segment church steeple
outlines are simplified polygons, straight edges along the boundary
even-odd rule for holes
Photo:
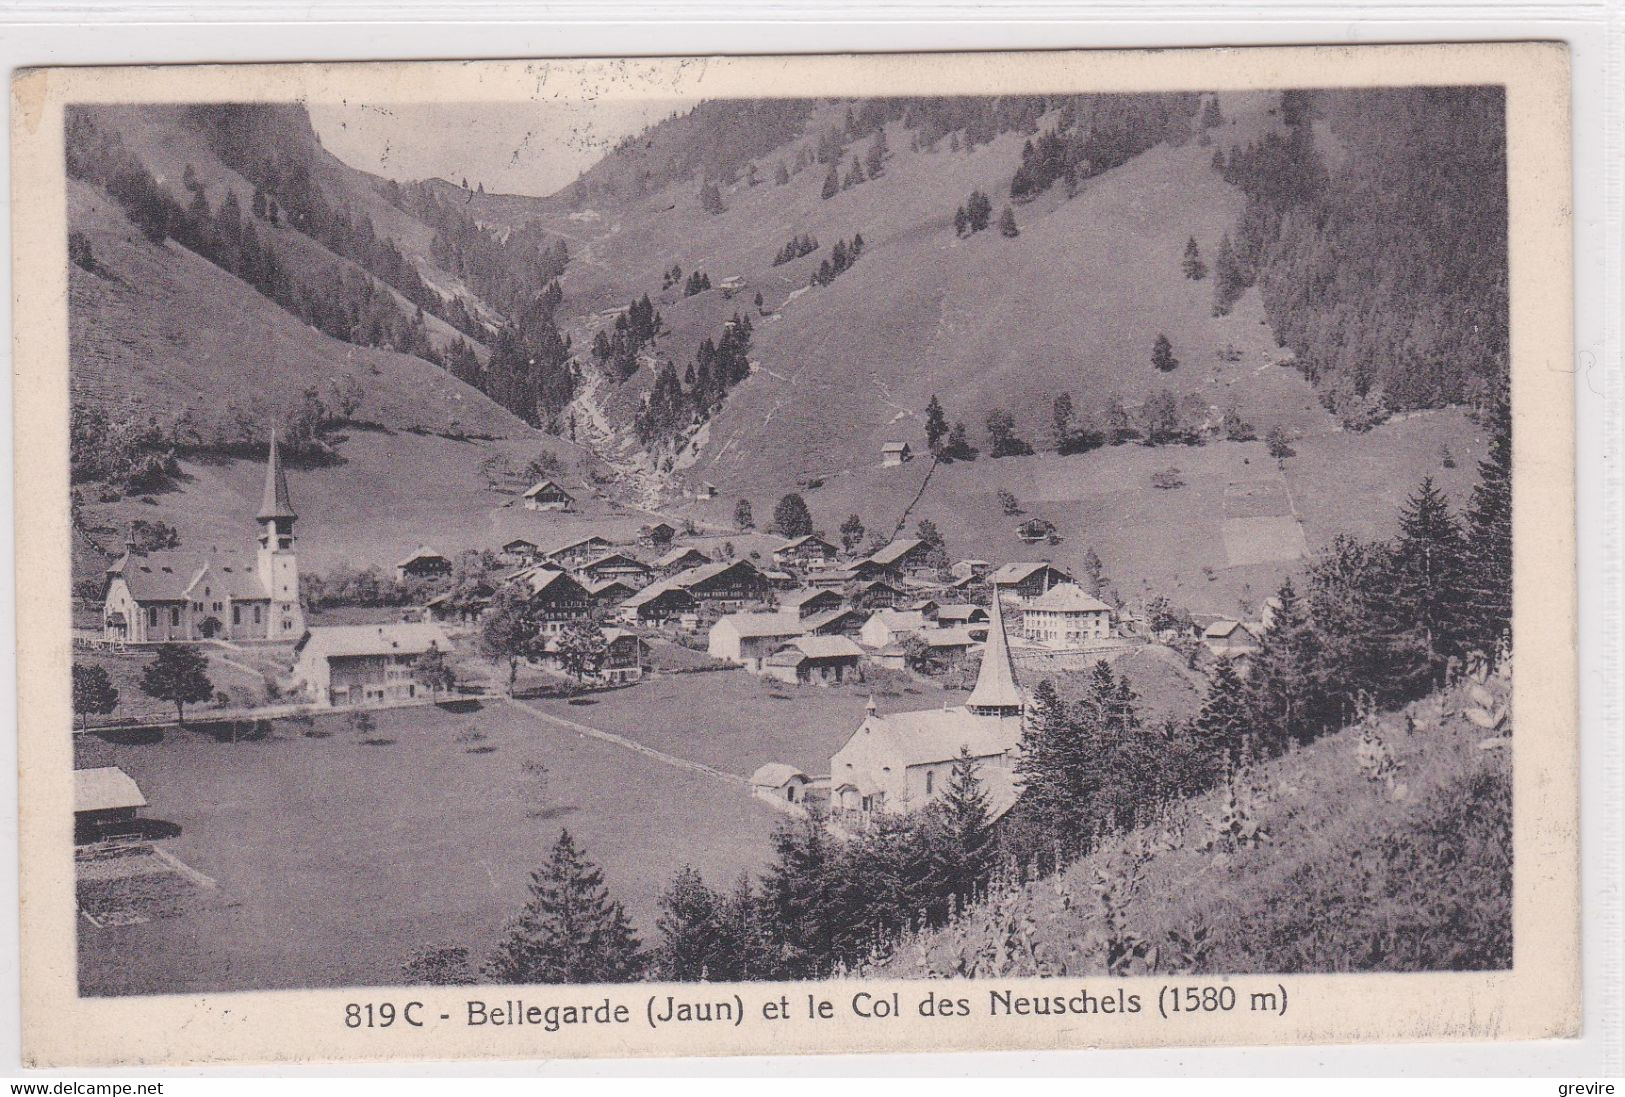
[[[263,495],[256,519],[260,526],[258,561],[258,574],[261,585],[270,601],[266,637],[273,640],[296,640],[305,631],[299,591],[299,575],[293,528],[297,516],[292,506],[286,478],[281,463],[275,428],[271,432]]]
[[[1001,601],[998,584],[992,586],[991,612],[988,633],[976,684],[965,705],[975,715],[1004,717],[1021,715],[1024,703],[1016,678],[1002,616]]]
[[[280,460],[276,431],[273,427],[270,438],[268,461],[263,495],[257,520],[263,522],[275,519],[284,519],[291,523],[297,516],[291,505],[287,483]]]

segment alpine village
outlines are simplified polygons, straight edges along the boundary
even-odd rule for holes
[[[70,107],[68,129],[75,820],[80,991],[116,995],[369,985],[1496,969],[1511,965],[1511,481],[1503,103],[1495,87],[916,99],[702,100],[622,140],[561,192],[531,197],[468,179],[399,180],[332,154],[328,122],[300,105],[220,104]]]

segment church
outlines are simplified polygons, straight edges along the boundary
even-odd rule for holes
[[[127,536],[124,554],[106,570],[103,623],[106,640],[127,643],[185,642],[214,639],[237,641],[297,641],[305,631],[293,526],[296,521],[274,431],[270,443],[262,501],[255,519],[260,529],[257,548],[252,554],[178,550],[141,552],[132,535]]]
[[[905,812],[922,807],[942,795],[963,747],[977,763],[978,778],[987,797],[990,817],[997,820],[1014,804],[1018,792],[1013,765],[1021,740],[1025,700],[1017,680],[998,598],[992,598],[988,637],[974,688],[963,706],[881,714],[871,698],[863,723],[831,758],[830,782],[831,816],[838,820],[863,819],[880,812]]]

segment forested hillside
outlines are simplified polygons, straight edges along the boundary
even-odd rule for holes
[[[1244,287],[1257,284],[1277,339],[1296,353],[1299,368],[1320,386],[1324,402],[1349,426],[1358,427],[1384,412],[1481,399],[1507,361],[1507,220],[1503,89],[1490,87],[1285,93],[1280,110],[1285,129],[1214,157],[1225,179],[1247,193],[1247,206],[1231,240],[1223,242],[1216,268],[1215,311],[1225,310]]]
[[[934,448],[923,410],[934,395],[973,451],[1008,452],[986,427],[994,412],[1010,411],[1012,436],[1038,448],[1061,448],[1050,420],[1054,398],[1067,395],[1076,427],[1067,439],[1184,440],[1222,435],[1220,419],[1232,409],[1261,436],[1276,426],[1293,435],[1368,428],[1393,412],[1481,401],[1505,357],[1505,194],[1499,93],[1489,89],[705,103],[625,141],[559,196],[536,202],[445,187],[488,223],[566,238],[571,251],[556,315],[584,369],[572,412],[602,445],[643,468],[755,488],[765,472],[753,456],[770,446],[797,480],[861,469],[892,436]],[[648,340],[604,346],[623,330],[615,312],[648,297],[664,324]],[[726,337],[741,347],[749,371],[707,369]],[[1291,363],[1313,388],[1298,388],[1258,366]],[[1162,402],[1175,409],[1171,431],[1153,421]]]
[[[229,455],[261,443],[249,421],[278,416],[304,434],[294,442],[320,458],[320,434],[370,416],[332,369],[312,384],[304,364],[247,385],[253,353],[147,351],[135,363],[122,334],[170,324],[183,344],[219,342],[208,326],[165,315],[188,296],[143,300],[139,284],[99,277],[140,256],[208,267],[256,303],[240,315],[285,317],[268,347],[321,335],[349,362],[383,352],[426,365],[463,414],[430,417],[447,433],[506,433],[484,410],[494,403],[522,423],[586,445],[622,473],[622,489],[651,504],[705,478],[733,497],[772,497],[793,486],[867,477],[892,439],[960,462],[1128,445],[1180,449],[1269,437],[1271,450],[1311,452],[1333,433],[1366,430],[1394,412],[1483,402],[1506,359],[1504,132],[1495,88],[706,102],[626,139],[572,185],[550,198],[491,194],[438,179],[399,184],[329,156],[300,106],[236,104],[78,108],[69,114],[68,167],[89,220],[73,227],[78,340],[93,365],[75,385],[113,419],[132,417],[109,402],[117,375],[212,374],[224,389],[261,390],[275,400],[196,399],[185,423],[169,398],[134,416],[134,464],[179,447]]]

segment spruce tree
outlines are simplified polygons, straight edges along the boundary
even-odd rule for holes
[[[1409,498],[1400,515],[1400,533],[1394,547],[1392,566],[1393,585],[1389,590],[1402,631],[1396,639],[1400,647],[1398,669],[1409,674],[1427,674],[1435,683],[1441,680],[1448,660],[1461,654],[1466,629],[1464,568],[1465,544],[1460,525],[1430,477],[1425,477],[1416,493]],[[1419,655],[1426,665],[1415,666],[1412,659]]]
[[[1209,772],[1215,776],[1228,766],[1241,764],[1247,760],[1253,728],[1244,685],[1228,658],[1220,658],[1215,667],[1203,704],[1192,724],[1192,738],[1211,767]]]
[[[1182,267],[1185,277],[1192,280],[1200,280],[1206,276],[1207,271],[1205,263],[1201,260],[1197,243],[1192,236],[1187,243],[1182,262]]]
[[[581,854],[568,831],[563,830],[546,863],[531,875],[530,898],[486,963],[485,972],[493,981],[504,983],[576,983],[625,982],[639,977],[643,963],[638,940],[620,902],[612,899],[604,884],[601,871]]]
[[[831,164],[821,190],[821,198],[828,200],[840,191],[840,178],[837,165]]]
[[[1075,418],[1075,411],[1072,399],[1069,393],[1063,392],[1055,398],[1052,404],[1052,420],[1054,444],[1057,452],[1064,455],[1073,452],[1074,445],[1073,422]]]
[[[1215,317],[1228,315],[1236,300],[1245,289],[1245,280],[1229,236],[1225,234],[1222,238],[1214,265],[1214,291],[1212,313]]]
[[[1277,752],[1291,742],[1307,742],[1325,725],[1324,695],[1319,676],[1319,639],[1308,617],[1305,605],[1290,578],[1284,580],[1275,597],[1279,603],[1264,633],[1247,681],[1249,702],[1263,747]]]
[[[823,819],[813,813],[801,818],[780,822],[772,837],[775,858],[763,879],[762,910],[773,926],[777,940],[776,967],[784,977],[803,978],[825,973],[832,952],[839,911],[829,898],[838,877],[839,850]]]
[[[1062,701],[1052,681],[1045,679],[1034,688],[1029,716],[1023,727],[1020,752],[1015,768],[1023,814],[1039,831],[1041,849],[1069,854],[1081,851],[1088,837],[1083,821],[1093,799],[1086,743],[1095,727],[1094,715]]]
[[[1001,235],[1007,238],[1014,238],[1019,236],[1019,230],[1011,207],[1007,204],[1001,212],[999,220],[999,228]]]
[[[1463,578],[1463,644],[1468,651],[1477,651],[1492,658],[1510,640],[1512,617],[1512,442],[1509,379],[1503,374],[1497,387],[1495,399],[1488,410],[1489,450],[1478,466],[1479,480],[1473,491],[1466,513],[1466,566]]]
[[[664,980],[690,982],[725,978],[723,970],[730,966],[721,951],[725,946],[726,899],[706,885],[698,870],[685,863],[679,870],[660,898],[660,913],[657,924],[662,940],[653,959],[658,976]]]
[[[1152,358],[1152,365],[1161,372],[1168,372],[1176,368],[1179,364],[1173,353],[1171,343],[1166,334],[1160,332],[1154,343]]]
[[[939,445],[947,434],[949,429],[944,410],[937,396],[933,393],[926,408],[926,416],[925,429],[928,447],[931,451],[936,451]]]

